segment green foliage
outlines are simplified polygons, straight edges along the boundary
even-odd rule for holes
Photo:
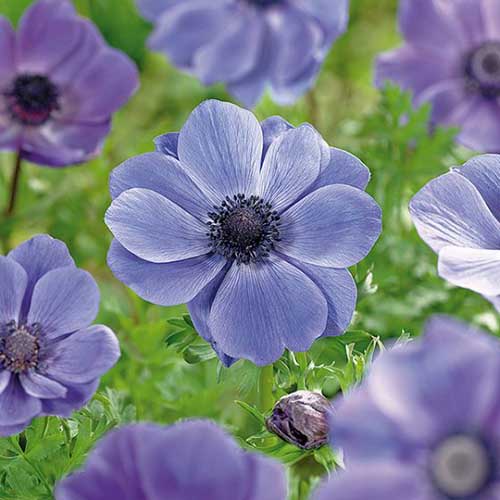
[[[0,500],[50,500],[55,482],[79,466],[99,438],[111,428],[133,420],[149,420],[167,424],[189,417],[211,417],[232,432],[245,448],[274,456],[288,465],[291,500],[304,500],[326,472],[342,464],[342,456],[326,447],[307,453],[270,434],[264,427],[266,412],[260,409],[258,389],[262,371],[247,361],[239,361],[229,369],[222,366],[206,342],[197,336],[184,306],[164,308],[145,303],[113,277],[105,263],[111,237],[102,221],[109,203],[108,182],[109,172],[125,159],[153,149],[152,138],[162,133],[179,130],[191,110],[205,98],[231,99],[220,85],[207,89],[192,78],[174,69],[160,56],[148,53],[143,45],[150,28],[136,13],[133,0],[77,0],[75,4],[81,13],[93,19],[111,44],[127,52],[141,67],[141,90],[116,116],[102,155],[84,166],[65,169],[48,169],[24,165],[16,217],[0,223],[0,238],[5,251],[37,233],[47,233],[66,242],[78,265],[90,271],[99,282],[102,299],[98,322],[109,325],[119,336],[122,352],[121,361],[103,379],[99,392],[88,406],[64,421],[54,417],[38,419],[20,436],[0,440]],[[413,108],[410,95],[390,86],[380,93],[372,85],[372,63],[377,53],[398,44],[395,19],[397,0],[379,0],[375,9],[372,0],[352,0],[350,28],[329,56],[315,90],[292,107],[282,108],[266,97],[255,110],[260,119],[277,113],[294,124],[311,120],[329,143],[350,151],[362,158],[373,174],[368,190],[384,209],[384,233],[368,257],[351,270],[358,286],[359,301],[353,322],[345,336],[318,340],[307,354],[286,353],[273,365],[273,399],[298,389],[318,390],[333,400],[360,382],[375,352],[400,338],[408,339],[420,333],[427,318],[437,312],[460,316],[499,334],[498,319],[488,301],[469,291],[450,287],[436,276],[436,257],[418,237],[406,211],[410,198],[429,180],[472,155],[454,144],[455,130],[438,128],[429,133],[429,107]],[[0,206],[5,206],[13,156],[3,152],[0,156]],[[29,0],[0,0],[0,12],[16,23]]]

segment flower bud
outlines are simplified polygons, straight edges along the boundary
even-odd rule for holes
[[[327,443],[328,431],[328,413],[332,407],[329,400],[319,393],[309,391],[301,390],[285,396],[280,399],[276,404],[271,415],[266,421],[266,426],[269,431],[276,434],[284,440],[305,450],[317,448]]]

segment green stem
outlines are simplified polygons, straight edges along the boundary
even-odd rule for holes
[[[314,89],[312,89],[307,93],[306,98],[307,107],[308,109],[309,121],[314,127],[318,128],[320,125],[319,120],[320,122],[320,118],[319,107],[317,97]]]
[[[303,390],[307,389],[306,384],[307,371],[309,363],[308,356],[306,352],[296,352],[295,356],[300,368],[300,375],[297,382],[297,387],[299,390]]]
[[[273,393],[274,381],[274,376],[273,365],[269,365],[262,368],[260,374],[259,384],[258,391],[259,405],[259,409],[263,412],[270,411],[273,407],[275,402]]]
[[[4,214],[6,218],[10,218],[13,215],[15,208],[18,190],[22,164],[22,158],[19,150],[15,156],[13,173],[10,187],[10,191],[9,200],[6,208]]]

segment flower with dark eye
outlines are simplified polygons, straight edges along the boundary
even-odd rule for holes
[[[168,134],[157,139],[158,151],[129,159],[113,171],[110,182],[113,201],[106,214],[106,223],[115,237],[108,255],[108,263],[114,274],[144,299],[164,306],[187,303],[196,330],[212,344],[224,363],[229,364],[236,358],[246,358],[259,365],[271,364],[286,350],[306,351],[317,338],[342,334],[350,323],[356,302],[356,287],[347,268],[367,255],[381,232],[381,212],[379,206],[364,190],[369,178],[368,170],[358,159],[344,151],[329,147],[314,128],[306,123],[296,129],[280,118],[272,118],[260,124],[252,113],[231,104],[212,100],[203,103],[193,111],[179,134]]]
[[[500,3],[495,0],[401,0],[399,23],[405,42],[404,47],[382,54],[378,59],[376,69],[376,82],[381,87],[388,79],[413,92],[415,104],[432,103],[432,123],[461,127],[457,140],[466,146],[482,152],[500,152]]]
[[[376,360],[363,383],[335,405],[330,421],[330,444],[343,450],[346,470],[334,475],[313,496],[313,500],[328,500],[334,498],[354,500],[497,500],[500,488],[500,344],[497,339],[473,327],[444,316],[436,316],[429,321],[423,338],[387,351]]]
[[[83,406],[93,395],[99,384],[100,377],[116,363],[120,354],[117,338],[110,329],[102,325],[91,325],[98,311],[99,293],[96,283],[87,272],[77,269],[65,245],[61,242],[45,235],[39,235],[17,247],[5,257],[0,257],[0,437],[21,432],[35,417],[46,415],[69,416],[74,410]]]
[[[138,85],[138,74],[134,64],[123,53],[108,46],[92,23],[78,16],[69,0],[38,0],[23,15],[16,34],[6,19],[0,18],[0,148],[16,151],[23,158],[42,165],[53,166],[63,166],[85,162],[97,154],[111,126],[111,116],[131,97]]]

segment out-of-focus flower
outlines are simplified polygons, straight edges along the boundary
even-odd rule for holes
[[[417,106],[428,101],[432,104],[432,123],[461,127],[457,140],[470,148],[483,152],[500,152],[500,3],[494,0],[400,0],[399,26],[407,43],[402,47],[381,55],[378,60],[376,70],[376,82],[380,87],[387,79],[396,82],[405,89],[413,90]]]
[[[240,356],[260,365],[272,364],[286,349],[305,352],[320,335],[341,335],[350,322],[356,301],[356,287],[347,269],[367,255],[381,231],[381,211],[375,201],[363,191],[368,179],[367,168],[351,154],[328,146],[311,126],[305,124],[295,129],[279,118],[270,119],[260,125],[253,114],[234,105],[217,101],[206,101],[193,112],[180,133],[163,136],[157,140],[158,151],[132,158],[113,171],[110,185],[113,201],[106,215],[106,222],[115,237],[107,260],[115,275],[143,298],[159,305],[187,304],[196,329],[214,348],[226,365]]]
[[[150,424],[135,424],[113,431],[99,442],[96,449],[92,452],[82,470],[64,479],[57,487],[55,496],[57,500],[166,500],[286,500],[286,483],[283,467],[277,462],[266,457],[241,450],[230,436],[210,421],[193,420],[166,427]]]
[[[417,229],[423,240],[439,255],[438,268],[439,275],[454,285],[470,289],[485,296],[500,310],[500,155],[482,155],[471,160],[464,165],[431,181],[415,195],[410,204],[410,213]]]
[[[270,417],[266,421],[266,426],[269,431],[274,433],[286,441],[303,449],[312,449],[317,448],[328,442],[328,414],[331,409],[331,405],[328,399],[316,392],[301,390],[285,396],[280,399],[275,406]]]
[[[78,16],[70,2],[65,0],[38,0],[23,14],[17,34],[6,19],[0,17],[0,149],[19,151],[22,157],[36,163],[51,166],[62,166],[84,162],[98,153],[104,139],[110,129],[112,114],[126,102],[138,86],[138,75],[135,66],[123,53],[108,47],[92,23]]]
[[[283,104],[292,103],[313,85],[327,53],[332,44],[345,30],[348,22],[349,0],[169,0],[136,0],[144,16],[155,24],[155,29],[148,43],[153,50],[165,53],[174,65],[194,75],[207,85],[222,81],[227,85],[228,91],[247,106],[254,106],[268,86],[275,100]]]
[[[424,338],[383,353],[376,361],[363,385],[335,406],[331,422],[331,445],[343,448],[347,471],[336,475],[322,486],[314,496],[314,500],[338,499],[345,500],[492,500],[499,497],[500,488],[500,343],[485,333],[448,317],[436,316],[429,321]]]
[[[87,402],[97,389],[100,377],[116,363],[120,354],[118,342],[111,329],[101,325],[90,326],[97,314],[99,303],[99,291],[93,278],[85,271],[77,269],[64,243],[41,234],[24,243],[9,253],[7,257],[0,257],[0,436],[11,435],[24,429],[34,417],[45,415],[68,416]]]

